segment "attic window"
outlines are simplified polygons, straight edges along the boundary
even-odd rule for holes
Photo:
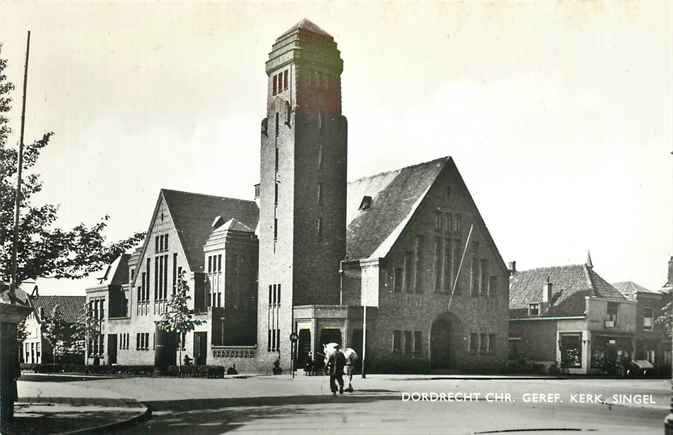
[[[223,218],[221,217],[223,216],[217,216],[211,225],[212,228],[215,229],[224,224],[225,223]]]
[[[361,211],[364,211],[370,208],[372,204],[372,197],[370,196],[363,196],[363,198],[359,207],[360,212]]]
[[[529,315],[532,316],[536,316],[540,314],[540,305],[537,303],[533,303],[529,304]]]

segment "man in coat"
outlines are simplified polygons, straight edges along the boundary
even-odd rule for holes
[[[339,385],[339,393],[343,394],[344,383],[343,379],[344,367],[346,363],[346,359],[344,354],[341,350],[341,345],[336,345],[336,351],[331,354],[328,361],[328,365],[330,378],[330,388],[334,396],[337,390],[337,382]]]

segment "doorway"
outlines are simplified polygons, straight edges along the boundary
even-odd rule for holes
[[[194,332],[194,362],[196,366],[206,365],[207,361],[207,332]]]
[[[117,340],[118,334],[108,334],[108,341],[107,345],[108,357],[108,365],[117,364]]]

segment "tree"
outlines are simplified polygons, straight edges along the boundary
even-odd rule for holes
[[[17,260],[18,266],[17,283],[29,278],[47,277],[56,278],[81,278],[101,269],[119,255],[142,241],[145,233],[137,233],[126,239],[106,244],[103,233],[108,224],[109,216],[105,216],[92,225],[80,224],[70,229],[63,229],[56,226],[58,207],[52,204],[35,204],[31,202],[32,196],[40,192],[43,184],[35,170],[41,152],[48,144],[54,132],[46,132],[41,138],[26,144],[24,148],[19,233],[17,248]],[[6,114],[10,112],[14,85],[7,78],[4,72],[8,60],[0,58],[0,280],[11,281],[11,254],[12,250],[16,178],[18,166],[18,149],[7,145],[11,132]]]
[[[164,332],[176,334],[180,341],[178,346],[179,352],[179,367],[181,367],[183,340],[185,334],[196,329],[194,328],[206,322],[199,320],[193,318],[193,310],[189,309],[188,305],[189,295],[189,287],[184,277],[184,270],[178,277],[177,289],[167,304],[165,310],[157,323],[158,328]]]
[[[673,305],[673,292],[665,292],[662,297],[662,304],[655,320],[655,329],[670,339],[673,333],[673,313],[672,309]]]
[[[26,322],[25,324],[26,318],[17,323],[16,330],[16,340],[19,357],[19,361],[23,361],[24,352],[23,351],[23,343],[28,336],[28,331],[26,327]]]
[[[96,348],[98,345],[100,335],[101,337],[102,326],[101,319],[88,309],[88,305],[85,303],[79,311],[72,338],[74,346],[78,353],[84,354],[86,349],[86,343],[96,343]],[[85,358],[89,356],[86,354]]]
[[[71,337],[71,330],[70,325],[66,322],[59,305],[55,305],[52,310],[51,314],[45,315],[41,322],[42,326],[42,335],[50,345],[52,352],[52,360],[55,364],[57,361],[57,355],[64,353],[69,346]]]

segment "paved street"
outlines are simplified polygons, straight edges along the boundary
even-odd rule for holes
[[[290,381],[287,376],[238,378],[221,380],[152,378],[107,379],[64,382],[44,382],[20,381],[19,390],[21,396],[53,395],[52,390],[64,395],[87,397],[130,397],[145,403],[153,410],[153,417],[146,422],[125,430],[126,434],[165,433],[201,433],[212,434],[228,432],[262,433],[333,433],[346,427],[349,434],[396,433],[496,433],[502,431],[544,429],[546,433],[574,430],[595,431],[602,433],[661,433],[668,402],[669,383],[663,380],[533,379],[459,379],[447,377],[371,375],[367,380],[356,379],[356,393],[333,397],[329,392],[328,377],[299,377]],[[632,403],[628,406],[611,404],[614,399],[649,403]]]

